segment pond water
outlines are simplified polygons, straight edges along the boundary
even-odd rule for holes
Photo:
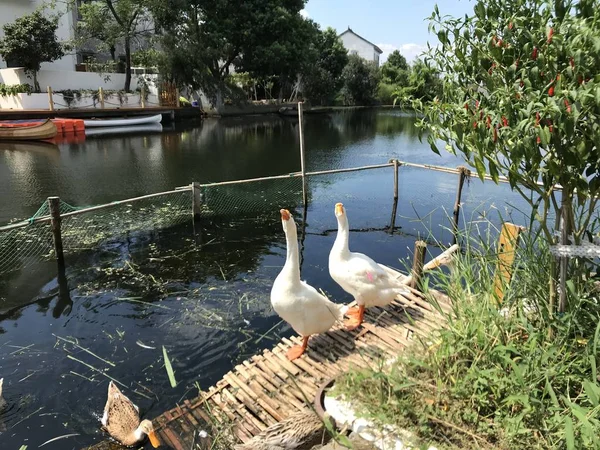
[[[287,179],[238,188],[239,196],[230,197],[230,213],[147,233],[131,233],[92,249],[67,256],[67,294],[60,292],[54,262],[47,261],[0,276],[0,377],[4,377],[5,408],[0,411],[1,448],[37,447],[51,439],[72,433],[77,435],[45,444],[44,449],[79,448],[104,439],[98,423],[106,398],[108,375],[119,382],[146,417],[153,417],[215,382],[236,364],[292,332],[270,308],[269,289],[285,260],[285,243],[278,212],[279,207],[291,208],[300,228],[303,278],[341,303],[352,300],[328,277],[327,257],[335,236],[334,204],[340,200],[346,205],[352,229],[351,246],[386,264],[402,268],[418,236],[447,243],[451,240],[447,215],[453,209],[457,175],[403,167],[400,171],[398,212],[394,230],[390,230],[393,196],[392,168],[310,177],[308,186],[309,204],[304,217],[297,180]],[[31,216],[49,195],[56,195],[73,206],[92,205],[175,188],[195,181],[204,183],[284,174],[300,170],[297,120],[272,116],[221,119],[183,125],[157,133],[91,137],[84,142],[56,146],[25,144],[0,144],[0,223]],[[413,116],[394,110],[376,110],[307,116],[305,125],[307,169],[311,171],[386,163],[391,158],[413,162],[457,167],[461,160],[449,154],[435,155],[418,137]],[[506,219],[515,210],[505,202],[518,202],[508,188],[473,180],[463,195],[465,219],[481,219],[482,210],[501,213]],[[274,210],[243,213],[238,207],[251,188],[273,197]],[[163,346],[173,365],[178,386],[171,388],[163,362]],[[440,251],[430,246],[432,256]]]

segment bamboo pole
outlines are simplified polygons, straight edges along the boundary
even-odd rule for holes
[[[307,191],[306,180],[305,157],[304,132],[303,117],[303,102],[298,102],[299,133],[300,149],[301,171],[302,176],[303,198],[303,204],[306,205],[307,203]]]
[[[411,271],[412,279],[410,282],[410,287],[414,289],[420,290],[421,282],[422,277],[424,269],[424,262],[427,245],[424,241],[416,241],[415,245],[413,263],[412,269]]]
[[[458,230],[460,210],[461,206],[461,199],[464,183],[467,177],[470,176],[470,170],[463,166],[459,166],[457,169],[459,174],[457,190],[456,194],[456,198],[453,213],[453,244],[457,243]]]
[[[449,265],[452,259],[452,255],[459,250],[459,245],[455,244],[433,259],[423,266],[423,273],[424,273],[437,268],[443,265]],[[401,283],[408,285],[412,283],[413,276],[411,274],[403,279]]]
[[[53,98],[53,91],[51,87],[49,86],[47,86],[48,99],[49,105],[49,109],[50,111],[54,111],[55,109]]]
[[[102,87],[100,87],[99,90],[99,97],[100,105],[101,109],[105,109],[105,105],[104,92]]]
[[[140,93],[140,103],[142,108],[144,108],[146,107],[145,100],[145,86],[142,85]]]
[[[59,270],[64,270],[65,265],[63,247],[61,232],[61,225],[60,202],[59,197],[48,197],[48,203],[50,211],[51,223],[55,254]]]
[[[392,212],[390,223],[390,231],[389,229],[390,234],[393,234],[395,228],[395,224],[397,212],[398,198],[398,159],[392,160],[394,171],[394,192]]]
[[[200,187],[199,183],[194,182],[189,186],[191,186],[192,196],[192,214],[194,219],[200,215],[202,202]]]

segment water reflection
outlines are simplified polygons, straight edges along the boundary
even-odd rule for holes
[[[273,115],[205,120],[201,123],[183,124],[159,134],[97,136],[82,143],[66,144],[46,148],[36,144],[28,145],[0,143],[0,223],[15,217],[23,218],[31,215],[48,196],[56,195],[75,205],[97,204],[169,189],[196,181],[202,183],[276,175],[298,171],[300,166],[296,120]],[[359,164],[366,159],[384,163],[396,141],[396,150],[418,152],[424,146],[418,141],[413,116],[388,109],[383,111],[368,110],[329,114],[307,115],[305,128],[308,169],[318,170]]]

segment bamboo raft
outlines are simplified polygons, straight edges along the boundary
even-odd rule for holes
[[[288,361],[285,355],[290,346],[302,343],[299,337],[285,338],[275,347],[245,361],[226,374],[217,384],[193,400],[186,400],[181,404],[157,417],[153,422],[162,445],[178,450],[187,450],[193,448],[210,448],[210,444],[202,445],[196,431],[210,429],[210,424],[215,422],[224,427],[228,427],[239,441],[245,443],[266,428],[311,405],[320,386],[325,382],[351,368],[364,367],[395,357],[406,347],[414,336],[426,337],[434,329],[443,325],[443,316],[418,291],[412,290],[410,294],[398,297],[392,304],[384,308],[371,308],[366,311],[364,325],[350,333],[339,327],[324,334],[311,338],[307,352],[300,358],[292,362]],[[445,311],[450,309],[449,299],[439,292],[431,291],[441,309]],[[406,282],[410,281],[409,277],[398,274]]]

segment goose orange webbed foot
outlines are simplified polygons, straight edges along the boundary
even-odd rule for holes
[[[364,320],[364,316],[365,306],[361,305],[357,308],[357,312],[352,311],[348,311],[347,314],[350,317],[344,324],[347,331],[351,331],[357,328],[361,325]]]
[[[286,356],[288,360],[292,361],[299,358],[304,352],[306,350],[301,346],[296,346],[292,347],[287,351]]]
[[[361,326],[362,322],[358,317],[351,317],[351,318],[345,321],[344,324],[346,330],[348,331],[352,331]]]
[[[302,345],[297,345],[292,347],[286,352],[286,356],[288,360],[292,361],[299,358],[305,351],[307,348],[308,344],[309,336],[303,336],[302,341]]]
[[[345,315],[348,317],[352,318],[356,318],[358,319],[360,313],[360,309],[358,306],[354,306],[346,311]]]

